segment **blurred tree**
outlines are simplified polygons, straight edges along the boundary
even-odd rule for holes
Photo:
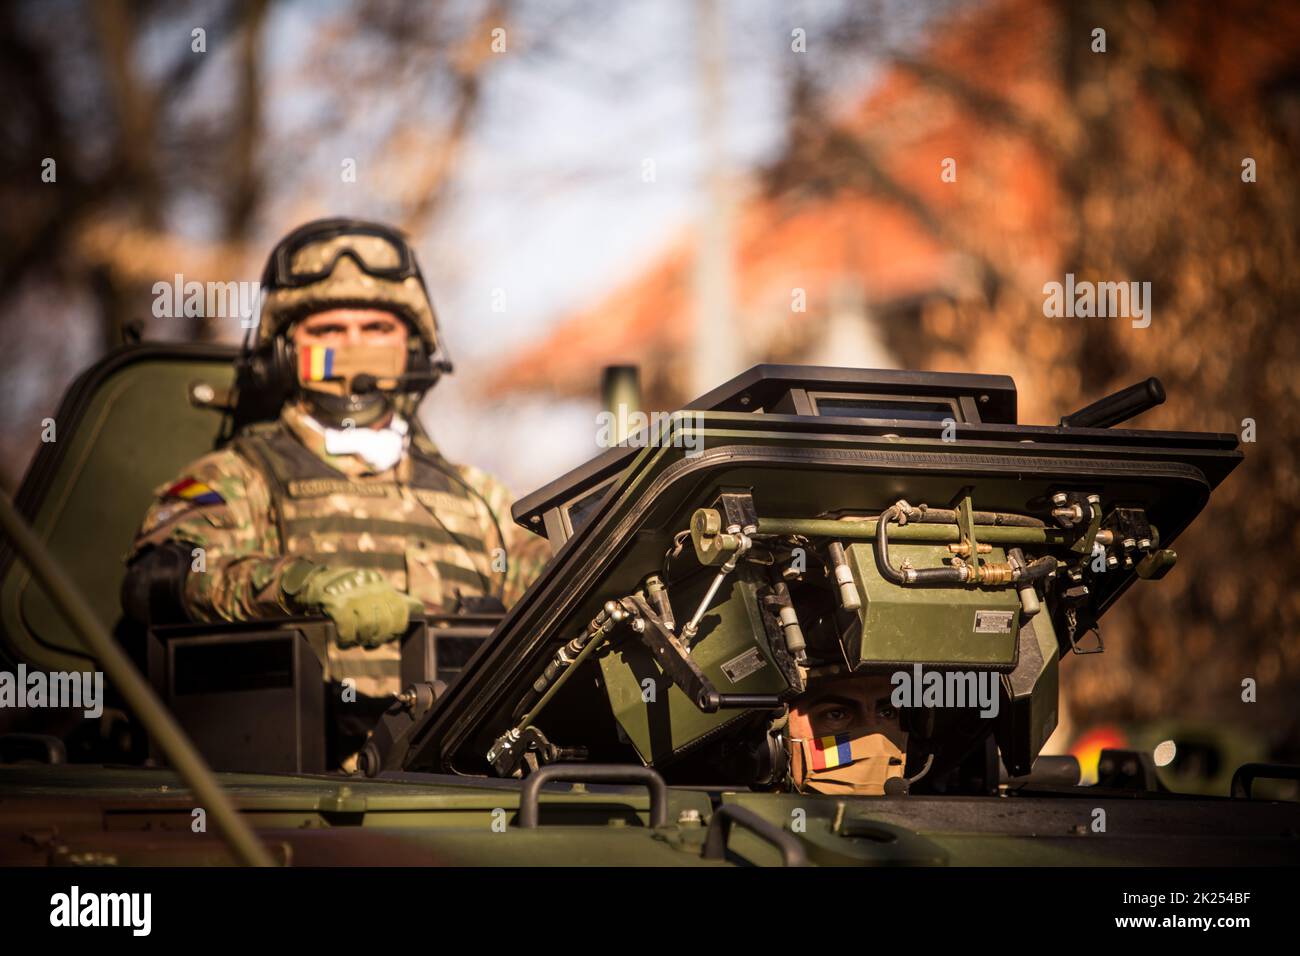
[[[891,323],[885,334],[906,367],[1011,372],[1020,386],[1025,420],[1047,420],[1152,373],[1165,381],[1170,401],[1141,419],[1140,426],[1240,432],[1247,417],[1257,422],[1258,441],[1243,446],[1248,459],[1218,493],[1204,517],[1178,544],[1186,559],[1160,586],[1133,588],[1106,620],[1107,654],[1068,667],[1067,690],[1078,719],[1144,719],[1175,712],[1270,726],[1296,757],[1300,742],[1294,696],[1300,685],[1300,589],[1290,585],[1287,556],[1300,541],[1300,325],[1297,321],[1300,202],[1300,14],[1292,4],[1068,0],[1047,4],[1010,0],[969,9],[921,54],[893,54],[897,98],[844,122],[805,113],[818,102],[804,90],[796,100],[798,138],[771,172],[771,187],[792,199],[810,183],[869,194],[900,206],[944,244],[975,262],[977,281],[955,295],[936,296],[922,307],[915,323]],[[1140,330],[1124,319],[1045,318],[1043,283],[1063,280],[1066,271],[1082,280],[1151,282],[1154,321]],[[1025,177],[1046,177],[1043,233],[1051,252],[1041,259],[1023,257],[1024,237],[1000,215],[1023,189]],[[946,193],[938,188],[939,157],[956,155],[961,175]],[[1259,681],[1259,704],[1243,704],[1240,685],[1247,676]],[[861,34],[849,28],[841,38],[843,52],[853,48]],[[1259,171],[1255,182],[1242,175],[1248,157]],[[1105,29],[1106,52],[1095,50],[1097,28]],[[896,124],[906,114],[914,121],[903,135]]]
[[[298,220],[341,211],[394,219],[418,237],[436,222],[479,103],[494,30],[503,27],[508,10],[503,0],[429,6],[374,0],[324,7],[272,0],[56,0],[0,5],[0,78],[9,94],[0,105],[0,266],[0,333],[11,346],[0,357],[0,370],[37,370],[40,375],[0,376],[0,396],[12,413],[0,437],[1,480],[13,485],[35,444],[21,409],[48,415],[69,375],[131,334],[152,329],[167,338],[237,339],[239,317],[207,315],[158,321],[152,314],[155,282],[255,280],[268,243]],[[365,170],[356,189],[341,190],[339,168],[345,156]]]

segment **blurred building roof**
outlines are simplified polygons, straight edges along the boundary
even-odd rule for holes
[[[1091,56],[1092,23],[1064,22],[1059,8],[1029,0],[999,0],[942,22],[916,60],[896,59],[854,110],[831,122],[793,110],[786,154],[741,204],[734,228],[735,321],[753,361],[792,358],[792,346],[830,311],[836,291],[849,278],[857,285],[869,311],[895,302],[971,293],[991,277],[1041,294],[1042,277],[1063,271],[1063,217],[1071,215],[1063,193],[1068,178],[1052,161],[1080,131],[1079,106],[1106,110],[1110,86],[1076,88],[1072,101],[1062,83],[1066,56]],[[593,396],[603,364],[638,364],[653,394],[680,397],[693,327],[694,236],[688,233],[671,244],[655,264],[593,305],[556,323],[544,338],[525,345],[498,368],[486,387],[496,397],[523,391]],[[1160,19],[1161,36],[1142,36],[1151,57],[1209,71],[1217,100],[1230,110],[1233,92],[1242,90],[1241,73],[1263,69],[1219,56],[1226,46],[1205,47],[1221,26],[1231,30],[1231,16],[1200,8]],[[1107,63],[1106,84],[1133,84],[1137,78]],[[945,182],[940,174],[945,158],[956,159],[957,183]],[[1130,42],[1132,22],[1121,32],[1112,24],[1111,44]],[[793,289],[805,290],[807,311],[791,310]],[[1249,41],[1237,35],[1230,41],[1238,51]],[[1261,61],[1278,51],[1260,50]],[[1207,31],[1207,15],[1218,24]]]

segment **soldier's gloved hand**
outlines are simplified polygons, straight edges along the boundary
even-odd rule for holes
[[[366,647],[375,647],[399,637],[406,631],[411,615],[422,613],[424,609],[421,602],[397,590],[377,570],[352,567],[330,567],[299,561],[285,571],[281,587],[301,609],[322,611],[332,619],[336,626],[339,646],[345,647],[358,643]]]

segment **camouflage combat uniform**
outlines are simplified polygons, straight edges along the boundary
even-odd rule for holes
[[[509,513],[510,497],[504,486],[479,469],[449,464],[414,424],[406,452],[395,467],[376,475],[360,457],[327,455],[322,434],[311,426],[301,405],[289,403],[277,422],[246,430],[227,447],[200,458],[185,471],[183,481],[199,482],[215,493],[203,504],[168,493],[178,485],[161,486],[132,547],[132,558],[146,548],[174,540],[202,550],[204,569],[186,577],[182,605],[192,621],[245,621],[293,614],[279,586],[283,571],[300,556],[320,564],[378,569],[394,587],[420,599],[430,612],[451,612],[460,596],[499,595],[508,607],[520,596],[550,555],[546,541],[514,525]],[[326,663],[327,679],[353,678],[359,693],[378,697],[400,690],[400,646],[393,641],[376,648],[331,646]]]

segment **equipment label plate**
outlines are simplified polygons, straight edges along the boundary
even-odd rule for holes
[[[1011,634],[1014,615],[1014,611],[992,610],[976,610],[974,621],[974,629],[975,633]]]
[[[757,648],[752,647],[743,653],[725,662],[720,666],[723,672],[733,685],[738,683],[755,672],[766,666],[766,662]]]

